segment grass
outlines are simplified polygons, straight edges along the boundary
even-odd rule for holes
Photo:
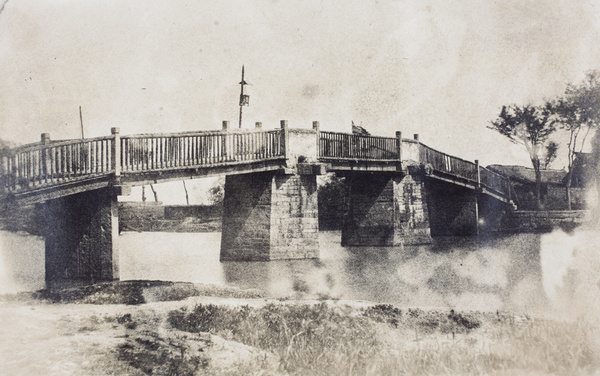
[[[276,354],[280,362],[280,370],[292,374],[302,374],[321,375],[365,373],[368,359],[376,355],[378,348],[372,321],[366,317],[352,314],[350,308],[332,308],[324,303],[316,305],[295,305],[269,304],[261,308],[233,307],[214,305],[199,305],[190,311],[183,309],[169,312],[168,322],[177,329],[192,332],[207,332]]]
[[[390,305],[377,305],[361,311],[321,303],[317,305],[268,305],[262,308],[236,307],[213,305],[199,305],[190,310],[182,309],[169,312],[168,322],[175,328],[193,333],[208,332],[274,353],[279,359],[279,372],[295,375],[414,375],[441,374],[543,374],[570,375],[589,374],[598,369],[599,364],[593,349],[593,332],[598,329],[585,321],[563,322],[540,319],[520,319],[508,314],[471,312],[466,313],[414,310],[402,311]]]
[[[268,303],[260,307],[199,304],[174,310],[145,310],[141,307],[129,307],[123,312],[106,316],[93,316],[81,326],[80,332],[89,332],[116,325],[125,330],[124,342],[117,346],[119,360],[142,374],[167,375],[213,374],[210,353],[215,348],[213,335],[256,349],[256,354],[268,354],[269,362],[258,357],[249,363],[236,365],[225,374],[240,375],[254,374],[325,375],[524,375],[580,375],[597,374],[600,370],[600,330],[598,322],[550,320],[499,312],[457,312],[450,310],[401,309],[387,304],[374,305],[367,308],[347,306],[331,302],[309,304],[288,301],[281,303]],[[138,304],[151,301],[181,300],[193,295],[245,298],[264,298],[260,292],[191,284],[153,281],[129,281],[66,289],[45,290],[28,295],[51,303]],[[23,294],[1,297],[5,300],[24,300]]]
[[[264,293],[258,290],[243,290],[231,288],[182,282],[154,281],[120,281],[116,282],[108,282],[72,287],[59,287],[36,291],[32,293],[28,292],[13,294],[0,295],[0,301],[25,301],[30,300],[45,301],[49,303],[62,303],[69,304],[73,303],[84,304],[118,304],[137,305],[151,302],[170,301],[178,301],[194,296],[207,296],[244,299],[253,299],[267,297]]]

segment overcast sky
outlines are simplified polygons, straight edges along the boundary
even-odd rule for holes
[[[110,127],[119,126],[123,134],[193,130],[220,129],[222,119],[237,124],[239,85],[242,64],[246,65],[246,80],[250,82],[250,106],[245,109],[244,126],[249,127],[261,120],[266,128],[277,127],[280,119],[288,119],[291,127],[310,127],[313,120],[320,120],[322,130],[350,131],[351,120],[377,135],[392,136],[398,129],[407,138],[418,132],[423,143],[470,160],[479,159],[484,163],[530,163],[523,147],[513,145],[486,127],[504,103],[536,104],[562,93],[569,82],[579,82],[587,70],[600,68],[600,1],[583,0],[553,1],[337,1],[190,1],[102,0],[91,1],[7,0],[0,14],[0,137],[20,143],[36,142],[42,132],[49,132],[53,139],[80,137],[79,110],[82,106],[86,136],[110,135]]]

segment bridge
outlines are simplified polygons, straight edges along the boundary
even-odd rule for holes
[[[264,260],[314,258],[319,257],[318,234],[317,175],[332,173],[345,177],[349,191],[341,241],[344,246],[392,246],[429,243],[432,236],[477,234],[482,224],[487,229],[492,229],[512,199],[509,179],[479,165],[433,149],[421,143],[417,135],[412,139],[403,139],[400,131],[388,137],[321,131],[318,121],[309,129],[291,129],[286,121],[281,121],[280,128],[265,130],[259,122],[254,129],[231,129],[228,121],[223,123],[223,130],[156,134],[121,135],[118,128],[112,128],[110,136],[75,140],[52,141],[48,134],[42,134],[40,142],[15,148],[2,157],[0,168],[0,196],[8,206],[34,204],[43,224],[46,246],[46,280],[50,282],[76,280],[94,281],[119,279],[118,250],[113,246],[118,235],[118,195],[128,195],[132,186],[226,174],[221,251],[221,260]]]

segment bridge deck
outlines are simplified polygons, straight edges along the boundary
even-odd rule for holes
[[[282,122],[282,128],[271,130],[253,129],[129,135],[122,136],[115,127],[111,136],[86,139],[51,142],[44,134],[41,142],[16,148],[2,158],[0,169],[0,193],[28,202],[41,201],[113,184],[141,185],[156,182],[213,175],[277,170],[288,167],[290,154],[288,122]],[[321,131],[314,129],[317,141],[316,156],[319,162],[327,164],[329,171],[374,171],[391,172],[401,170],[403,165],[419,164],[430,177],[473,188],[506,202],[510,201],[510,182],[506,177],[484,168],[473,162],[443,153],[413,140],[403,140],[399,131],[394,138]]]

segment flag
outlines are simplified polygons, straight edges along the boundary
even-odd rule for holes
[[[362,127],[360,126],[355,125],[353,121],[352,122],[352,132],[353,134],[364,135],[370,135],[370,133]]]

